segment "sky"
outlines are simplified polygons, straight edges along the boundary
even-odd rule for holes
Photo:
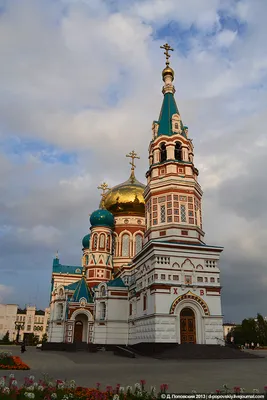
[[[184,124],[188,126],[195,148],[195,164],[200,172],[199,181],[203,189],[203,223],[206,243],[225,247],[221,260],[222,304],[225,321],[234,322],[261,313],[266,316],[267,268],[266,262],[267,224],[266,158],[267,142],[265,127],[267,96],[266,0],[6,0],[0,0],[0,284],[0,303],[37,304],[41,308],[48,307],[52,264],[57,249],[62,264],[81,265],[81,240],[89,229],[89,214],[98,207],[100,196],[97,186],[105,180],[111,186],[122,182],[129,177],[129,160],[124,156],[133,149],[141,156],[136,171],[137,178],[145,183],[145,173],[148,167],[148,145],[151,138],[152,121],[158,119],[162,100],[162,85],[161,74],[165,60],[160,46],[166,42],[172,46],[171,65],[175,71],[176,100]]]

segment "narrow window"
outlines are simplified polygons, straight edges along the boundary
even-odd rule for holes
[[[175,147],[175,159],[181,161],[182,159],[182,151],[181,144],[178,142],[176,142]]]
[[[99,245],[101,249],[102,247],[102,250],[105,246],[105,236],[106,235],[102,234],[100,236],[100,242]]]
[[[106,242],[107,251],[111,250],[110,249],[110,235],[108,235],[107,238],[107,244]]]
[[[165,223],[166,219],[166,210],[165,205],[161,205],[160,208],[160,213],[161,223]]]
[[[100,320],[105,320],[106,318],[106,304],[105,302],[101,302],[100,305]]]
[[[102,286],[101,289],[101,297],[102,297],[106,296],[106,291],[105,286]]]
[[[162,143],[160,146],[160,162],[163,162],[167,160],[167,152],[165,143]]]
[[[142,247],[142,236],[140,235],[136,235],[135,242],[135,254],[137,254],[141,251]]]
[[[124,236],[123,234],[122,241],[122,256],[125,257],[129,257],[129,248],[130,240],[129,235],[125,234]]]
[[[130,303],[129,308],[129,314],[131,317],[132,313],[132,303]]]
[[[179,129],[179,124],[177,123],[175,123],[175,129],[179,130],[177,129]]]
[[[147,308],[147,297],[148,296],[144,295],[143,300],[143,310],[145,311]]]
[[[98,236],[99,235],[95,234],[93,240],[93,249],[96,249],[97,247]]]
[[[187,221],[186,216],[186,207],[185,205],[181,205],[180,208],[181,213],[180,211],[181,217],[181,222],[185,222]]]
[[[88,265],[88,255],[86,253],[85,258],[85,265]]]

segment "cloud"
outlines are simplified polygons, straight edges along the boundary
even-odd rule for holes
[[[164,65],[164,57],[159,47],[168,40],[174,49],[171,60],[175,73],[176,98],[183,121],[189,126],[189,132],[195,146],[195,162],[200,171],[200,182],[204,190],[204,226],[207,242],[225,246],[221,263],[223,290],[223,304],[226,319],[239,319],[265,309],[263,293],[266,289],[264,250],[266,239],[265,153],[266,141],[264,132],[266,109],[267,58],[264,49],[266,38],[265,16],[267,11],[265,2],[204,0],[174,1],[149,0],[128,2],[86,1],[23,1],[12,0],[2,5],[0,17],[0,192],[0,268],[3,274],[3,284],[12,287],[16,273],[14,299],[23,304],[28,302],[27,294],[16,295],[18,286],[24,285],[28,293],[32,292],[29,281],[39,282],[41,275],[43,284],[39,301],[42,307],[47,305],[49,293],[51,265],[54,252],[59,249],[62,263],[79,264],[81,255],[81,239],[89,230],[88,216],[99,204],[98,184],[105,179],[111,186],[126,180],[130,173],[125,154],[134,148],[141,156],[136,172],[139,179],[145,182],[145,173],[148,167],[147,149],[151,136],[151,122],[158,118],[161,105],[161,71]]]

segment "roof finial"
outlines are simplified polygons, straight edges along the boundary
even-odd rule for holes
[[[107,183],[105,182],[103,182],[100,186],[96,187],[101,190],[102,190],[101,196],[102,198],[101,202],[101,206],[102,210],[104,207],[104,203],[107,192],[106,194],[107,189],[108,190],[110,190]]]
[[[168,43],[167,43],[162,46],[159,47],[165,50],[164,54],[166,57],[166,66],[168,67],[170,63],[169,60],[170,56],[169,51],[173,51],[173,48],[170,47]]]
[[[55,257],[58,261],[59,257],[59,251],[57,249]]]
[[[135,159],[140,159],[140,158],[134,150],[133,150],[128,154],[125,156],[128,157],[132,159],[129,164],[131,165],[131,179],[132,183],[134,182],[135,178],[134,169],[135,171],[136,166],[134,162]]]

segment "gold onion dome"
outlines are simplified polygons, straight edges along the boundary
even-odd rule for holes
[[[162,74],[162,75],[164,81],[164,77],[167,75],[171,75],[172,77],[172,81],[174,78],[174,71],[171,67],[167,66],[163,69]]]
[[[127,181],[116,186],[109,190],[106,195],[104,199],[104,205],[105,209],[111,212],[114,216],[123,215],[134,215],[142,217],[146,216],[145,215],[145,207],[144,194],[145,185],[138,181],[135,177],[134,173],[132,172],[130,177]]]

